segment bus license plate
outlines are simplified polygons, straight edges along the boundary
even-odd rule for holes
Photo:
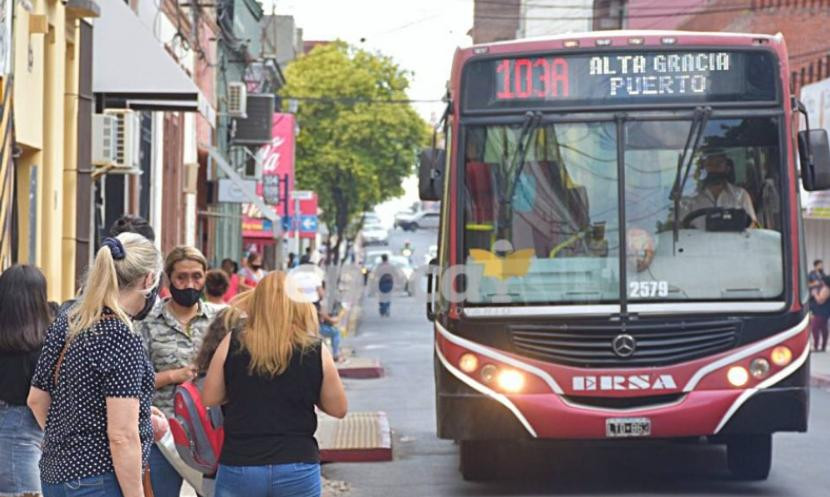
[[[651,435],[651,422],[649,418],[611,418],[606,420],[606,436],[610,438],[622,438],[647,437]]]

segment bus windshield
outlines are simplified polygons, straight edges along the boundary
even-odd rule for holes
[[[629,302],[681,301],[765,300],[783,297],[783,253],[778,119],[767,118],[709,119],[700,130],[699,145],[685,165],[680,163],[693,120],[628,120],[619,125],[613,122],[558,123],[468,126],[465,131],[464,200],[464,246],[467,302],[474,304],[517,303],[616,303],[624,290]],[[623,156],[618,158],[618,136],[622,136]],[[620,270],[625,271],[625,290],[621,286]]]

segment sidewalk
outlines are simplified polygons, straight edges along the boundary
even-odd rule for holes
[[[813,352],[810,357],[811,363],[811,382],[812,386],[830,389],[830,352],[821,352],[817,353]]]

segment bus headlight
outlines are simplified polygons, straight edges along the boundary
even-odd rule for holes
[[[727,374],[727,378],[730,384],[736,387],[740,387],[745,386],[749,379],[749,374],[745,368],[741,366],[733,366],[728,370]]]
[[[465,353],[460,357],[459,362],[459,366],[462,371],[469,374],[474,372],[478,367],[478,361],[477,357],[473,354],[469,353]]]
[[[755,358],[750,364],[749,371],[752,376],[757,379],[762,379],[766,377],[770,371],[770,365],[768,361],[764,358]]]
[[[773,349],[771,354],[771,358],[773,363],[778,366],[785,366],[789,364],[792,360],[792,352],[788,347],[784,346],[778,346]]]
[[[495,378],[498,371],[497,367],[491,364],[488,364],[481,368],[480,374],[484,382],[489,384],[493,382]]]
[[[513,369],[505,369],[498,374],[497,383],[500,389],[509,393],[517,393],[524,387],[525,379],[523,374]]]

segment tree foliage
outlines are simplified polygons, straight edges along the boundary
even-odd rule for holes
[[[281,91],[283,99],[297,98],[299,102],[297,117],[300,128],[296,152],[296,177],[299,188],[318,192],[323,221],[336,231],[338,245],[347,234],[347,229],[355,214],[403,193],[402,180],[412,173],[418,149],[427,142],[429,127],[407,103],[388,103],[407,99],[410,73],[401,69],[391,58],[352,47],[340,41],[316,47],[308,54],[292,62],[285,70],[286,84]]]

